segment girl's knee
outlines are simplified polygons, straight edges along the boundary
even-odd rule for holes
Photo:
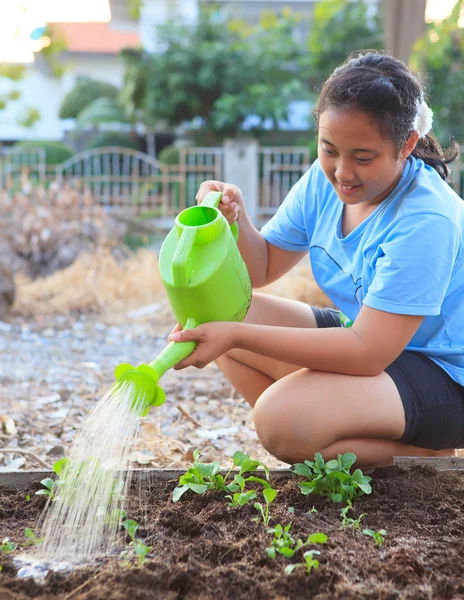
[[[314,457],[321,447],[318,442],[317,436],[311,429],[310,423],[306,416],[304,431],[297,424],[291,410],[284,403],[273,397],[267,390],[257,401],[254,407],[253,416],[255,427],[259,441],[267,451],[279,460],[290,464]]]

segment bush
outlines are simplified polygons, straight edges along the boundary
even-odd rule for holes
[[[13,145],[16,147],[21,147],[25,149],[30,148],[42,148],[45,150],[46,162],[47,165],[57,165],[69,159],[74,153],[71,147],[60,141],[35,141],[21,141]]]
[[[81,111],[93,101],[101,97],[114,98],[118,96],[119,92],[118,88],[105,82],[91,79],[85,79],[77,83],[65,96],[60,107],[59,114],[59,118],[63,119],[70,118],[76,118]]]
[[[87,150],[110,146],[118,146],[141,151],[140,145],[137,138],[126,133],[113,131],[114,132],[103,132],[94,136],[86,146]]]
[[[166,165],[178,165],[180,160],[179,153],[179,149],[171,144],[170,146],[166,146],[163,150],[161,150],[158,156],[158,160],[162,163]]]

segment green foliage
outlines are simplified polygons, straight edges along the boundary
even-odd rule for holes
[[[15,147],[32,148],[43,148],[45,151],[45,157],[47,165],[54,165],[59,164],[69,159],[73,154],[73,150],[67,145],[58,141],[36,140],[29,140],[15,143]]]
[[[367,536],[372,537],[376,544],[377,545],[379,546],[383,544],[385,540],[385,535],[386,537],[387,533],[385,529],[382,529],[378,531],[374,531],[370,529],[365,529],[361,532]]]
[[[164,147],[161,151],[158,156],[158,160],[162,163],[166,165],[178,165],[180,161],[179,150],[176,146],[170,146]]]
[[[297,474],[302,476],[306,479],[298,484],[303,495],[307,495],[313,493],[329,497],[335,502],[340,502],[354,499],[364,494],[370,494],[372,490],[369,482],[371,478],[363,475],[362,471],[358,469],[351,475],[349,470],[356,460],[356,456],[351,453],[339,454],[337,460],[331,460],[325,463],[321,455],[316,453],[314,461],[307,461],[293,465],[292,470]]]
[[[129,519],[122,522],[122,525],[126,530],[131,540],[129,545],[133,550],[137,558],[137,567],[141,567],[146,560],[147,554],[151,551],[152,547],[145,545],[141,539],[135,537],[136,532],[139,526],[139,524],[134,520]],[[123,552],[122,556],[126,556],[126,552]]]
[[[363,513],[356,519],[347,516],[348,511],[353,510],[352,502],[349,499],[346,506],[342,510],[340,514],[342,518],[342,523],[341,528],[343,529],[350,528],[360,530],[360,521],[368,513]]]
[[[86,147],[87,150],[110,146],[117,146],[141,151],[140,145],[137,138],[129,134],[114,131],[112,132],[102,132],[92,137]]]
[[[35,545],[39,545],[43,542],[44,538],[43,537],[39,538],[36,537],[32,529],[30,528],[26,528],[24,534],[25,532],[25,536],[27,539],[26,546]]]
[[[308,77],[311,91],[315,93],[320,87],[326,78],[353,52],[360,49],[383,49],[383,36],[380,11],[376,11],[372,4],[368,5],[364,0],[354,2],[347,0],[320,0],[315,7],[308,42],[308,53],[304,58],[301,65]]]
[[[121,94],[122,102],[129,114],[142,114],[143,123],[163,123],[171,127],[197,119],[207,129],[221,137],[236,134],[247,117],[252,114],[257,116],[257,130],[267,118],[276,126],[279,120],[286,119],[289,100],[305,97],[305,79],[295,67],[295,62],[302,52],[291,35],[297,19],[288,13],[278,16],[267,12],[257,26],[247,26],[239,21],[218,26],[208,13],[201,14],[196,28],[178,26],[174,22],[159,28],[159,42],[163,51],[151,55],[125,51],[123,57],[126,63],[125,81]]]
[[[47,24],[44,34],[50,41],[49,45],[43,47],[38,54],[48,65],[52,74],[56,77],[61,77],[64,72],[64,67],[61,59],[60,61],[62,52],[66,50],[68,46],[67,40],[61,31],[52,24]]]
[[[271,547],[266,548],[266,553],[269,559],[275,559],[278,553],[287,558],[292,558],[295,553],[302,548],[310,544],[320,543],[324,543],[328,540],[326,535],[318,532],[313,534],[310,534],[304,543],[300,538],[296,540],[291,536],[290,531],[292,523],[290,523],[283,528],[281,524],[277,524],[274,528],[269,529],[267,533],[274,534],[274,538],[271,543]]]
[[[0,546],[0,552],[6,553],[10,553],[16,550],[18,546],[16,542],[10,541],[10,539],[9,538],[5,538],[1,541]]]
[[[271,518],[269,511],[269,507],[271,503],[275,500],[277,494],[277,490],[270,487],[263,489],[263,496],[265,501],[265,505],[259,502],[254,503],[254,508],[260,512],[263,521],[265,526],[267,527]]]
[[[414,70],[425,72],[430,98],[429,103],[434,113],[433,129],[437,137],[443,144],[447,144],[450,139],[455,139],[460,143],[464,143],[464,114],[462,108],[462,101],[464,89],[464,28],[459,26],[460,15],[464,8],[464,0],[458,0],[449,17],[442,21],[428,24],[426,35],[416,42],[411,60],[411,65]]]
[[[319,561],[313,557],[315,556],[319,556],[320,552],[316,550],[309,550],[303,553],[304,562],[288,565],[285,569],[285,574],[290,574],[297,568],[302,567],[306,568],[307,574],[310,575],[312,568],[319,568]],[[328,538],[325,534],[318,532],[308,536],[307,542],[303,545],[305,546],[309,544],[321,544],[326,543]]]
[[[63,119],[70,118],[76,118],[80,112],[92,102],[97,99],[102,97],[111,98],[117,98],[119,91],[116,87],[108,83],[88,78],[78,81],[74,87],[65,96],[59,109],[59,118]]]
[[[233,454],[233,465],[229,472],[224,476],[219,473],[221,469],[220,464],[216,461],[209,463],[204,463],[200,462],[200,452],[197,448],[193,454],[194,465],[186,473],[180,476],[179,481],[179,485],[173,490],[173,501],[176,502],[189,490],[198,494],[202,494],[212,490],[232,493],[235,496],[225,496],[230,500],[230,504],[234,506],[240,506],[252,499],[250,495],[245,503],[245,496],[239,499],[239,496],[245,494],[244,488],[247,481],[253,481],[259,483],[265,488],[271,488],[267,481],[269,478],[269,469],[262,462],[250,458],[248,454],[238,451]],[[264,469],[266,480],[251,475],[244,480],[243,475],[257,470],[259,466]],[[235,475],[232,483],[227,483],[229,477],[232,471],[235,467],[239,467],[239,473]]]

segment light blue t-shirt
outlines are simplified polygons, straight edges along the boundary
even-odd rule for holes
[[[315,161],[308,172],[293,187],[275,215],[261,230],[267,242],[286,250],[295,251],[308,250],[315,280],[319,286],[340,310],[352,321],[356,319],[362,304],[391,313],[426,316],[424,320],[406,349],[421,352],[437,363],[459,384],[464,385],[464,202],[440,177],[436,171],[421,160],[409,157],[400,180],[394,190],[360,225],[344,237],[341,229],[343,206],[333,187],[322,171],[319,161]]]

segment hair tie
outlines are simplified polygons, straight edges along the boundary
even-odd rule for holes
[[[414,119],[413,125],[413,129],[419,131],[419,137],[422,138],[428,134],[432,128],[433,118],[433,112],[424,100],[422,100],[419,105]]]

